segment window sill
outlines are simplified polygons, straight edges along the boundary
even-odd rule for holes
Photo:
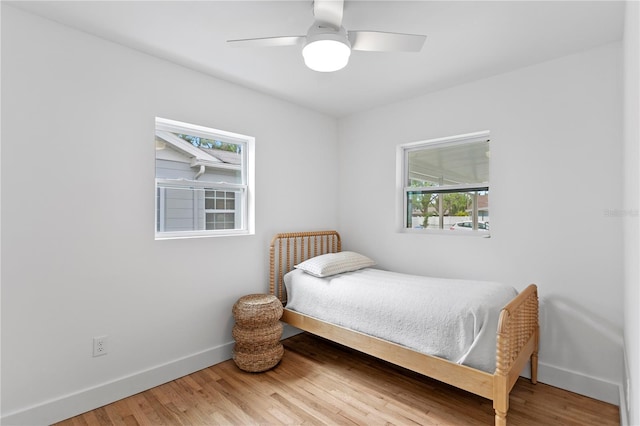
[[[460,231],[444,229],[435,229],[413,228],[402,228],[397,232],[401,233],[417,235],[436,235],[456,237],[488,238],[487,239],[491,237],[490,233],[486,232],[472,231]]]
[[[164,240],[187,239],[198,238],[221,237],[232,237],[239,236],[254,235],[255,232],[244,230],[237,230],[233,231],[225,231],[221,232],[211,231],[191,231],[175,232],[171,232],[155,233],[155,240]]]

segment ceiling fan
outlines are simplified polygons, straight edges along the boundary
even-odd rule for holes
[[[421,50],[426,39],[425,35],[420,35],[372,31],[347,31],[342,25],[344,6],[344,0],[313,0],[313,6],[314,22],[305,36],[285,36],[245,39],[227,40],[231,46],[242,47],[273,47],[299,45],[303,45],[302,54],[306,65],[313,70],[321,72],[332,72],[341,69],[347,65],[352,50],[361,51],[396,52],[400,51],[411,52],[417,52]]]

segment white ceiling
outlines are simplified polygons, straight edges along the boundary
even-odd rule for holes
[[[290,35],[304,35],[313,21],[312,0],[267,1],[75,1],[11,2],[15,6],[87,32],[191,68],[336,117],[376,107],[384,104],[505,72],[619,40],[623,35],[624,2],[618,1],[380,1],[346,0],[343,24],[347,30],[374,30],[428,35],[421,53],[353,52],[348,67],[335,73],[319,73],[307,69],[303,63],[300,47],[254,48],[231,48],[225,42],[229,39]]]

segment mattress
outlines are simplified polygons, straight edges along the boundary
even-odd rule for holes
[[[287,309],[408,347],[419,352],[439,357],[491,373],[495,371],[497,325],[501,309],[518,294],[513,287],[494,282],[437,278],[404,274],[371,268],[339,274],[324,278],[317,278],[297,268],[284,276],[288,297]]]

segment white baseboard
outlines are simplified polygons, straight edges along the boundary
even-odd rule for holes
[[[298,329],[287,324],[282,324],[284,325],[282,339],[286,339],[295,335],[302,333],[302,330]]]
[[[584,374],[539,362],[538,375],[538,381],[549,385],[563,389],[592,398],[612,404],[620,406],[621,385],[603,379],[585,375]]]
[[[0,424],[5,426],[34,425],[48,425],[94,409],[195,372],[232,358],[233,341],[225,344],[179,359],[124,377],[48,401],[23,409],[6,414],[0,420]]]
[[[232,358],[233,341],[220,346],[124,377],[10,413],[3,416],[0,420],[0,424],[7,426],[32,425],[45,425],[54,423],[97,408],[200,370]],[[564,369],[540,362],[538,372],[538,381],[596,399],[620,406],[622,426],[626,424],[624,399],[621,386],[604,380]],[[301,333],[298,329],[285,325],[283,332],[283,339]],[[523,376],[529,376],[528,369],[523,372]]]

